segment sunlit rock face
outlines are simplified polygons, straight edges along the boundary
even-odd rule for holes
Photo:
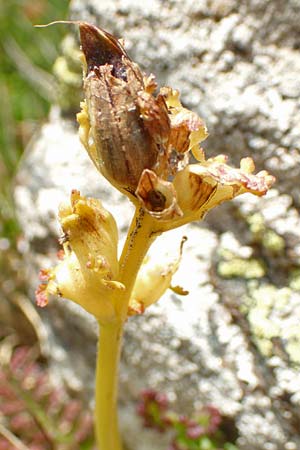
[[[300,17],[300,6],[291,0],[283,3],[276,0],[267,5],[253,0],[249,2],[228,1],[192,2],[186,0],[162,2],[74,0],[70,8],[72,18],[96,23],[113,34],[124,37],[129,54],[146,71],[155,73],[160,85],[169,85],[180,90],[183,104],[198,113],[206,122],[210,135],[206,142],[208,158],[221,153],[229,154],[231,163],[238,165],[241,158],[251,155],[258,169],[267,169],[278,178],[275,188],[263,199],[246,196],[215,209],[200,223],[169,232],[156,242],[153,253],[177,247],[183,235],[188,235],[181,264],[173,282],[190,291],[189,296],[181,298],[170,291],[144,315],[128,319],[121,371],[120,405],[124,437],[132,450],[164,449],[168,447],[162,436],[157,439],[143,430],[134,413],[134,403],[140,390],[149,386],[167,393],[178,410],[188,413],[196,404],[212,403],[229,417],[239,437],[238,444],[240,450],[295,450],[300,448],[299,432],[292,427],[299,419],[299,385],[300,250],[299,123],[300,68],[299,41],[296,31]],[[48,123],[43,126],[28,150],[19,170],[15,196],[27,247],[23,246],[28,267],[30,292],[37,286],[38,269],[56,258],[58,229],[56,217],[59,203],[68,199],[71,189],[79,189],[83,195],[98,197],[116,218],[123,237],[132,212],[129,201],[100,177],[80,145],[73,119],[61,119],[54,109]],[[69,302],[51,301],[41,314],[49,337],[44,343],[55,375],[66,380],[90,400],[92,395],[96,336],[97,330],[91,317]]]

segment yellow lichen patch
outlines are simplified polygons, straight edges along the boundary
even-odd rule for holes
[[[257,278],[261,278],[266,275],[266,270],[264,265],[262,261],[253,258],[247,259],[240,258],[233,256],[232,259],[221,261],[218,265],[218,272],[221,277],[228,278],[239,277],[247,279]]]
[[[243,299],[242,309],[247,315],[253,335],[258,346],[263,354],[269,357],[277,353],[278,349],[278,342],[282,347],[292,362],[298,364],[300,361],[300,346],[299,323],[300,312],[299,303],[295,297],[293,292],[288,287],[280,288],[267,284],[259,286],[255,282],[249,284],[249,295]],[[291,308],[290,303],[294,301],[295,307]]]
[[[291,270],[289,277],[289,284],[291,288],[297,291],[300,291],[300,268],[298,267]]]
[[[285,240],[278,234],[274,231],[270,229],[266,229],[265,233],[263,234],[262,243],[262,244],[266,249],[275,254],[279,254],[284,250],[285,246]]]
[[[255,213],[245,218],[247,222],[250,230],[253,235],[253,239],[257,242],[261,243],[261,245],[269,251],[275,254],[280,254],[284,250],[285,246],[285,239],[273,230],[267,227],[263,215],[259,213]]]

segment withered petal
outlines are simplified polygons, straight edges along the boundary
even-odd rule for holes
[[[162,145],[167,143],[169,138],[170,130],[170,121],[167,106],[163,96],[158,96],[156,99],[151,93],[144,91],[139,92],[137,102],[139,106],[141,115],[143,119],[145,127],[155,142]]]
[[[179,152],[185,152],[191,150],[191,148],[197,145],[204,140],[205,140],[208,135],[206,127],[202,119],[195,113],[184,108],[180,108],[176,114],[175,113],[171,114],[171,132],[170,137],[169,144]]]
[[[151,94],[155,91],[157,87],[157,83],[155,77],[155,75],[151,73],[149,76],[144,76],[143,80],[145,88],[145,91]]]
[[[103,65],[108,64],[113,66],[113,74],[118,78],[126,80],[126,72],[122,60],[123,55],[128,59],[130,59],[127,53],[120,42],[112,35],[104,30],[86,22],[80,22],[79,28],[80,30],[80,38],[83,52],[85,56],[87,64],[87,74],[95,69],[95,67],[99,67]]]
[[[225,201],[247,192],[260,196],[264,195],[276,180],[264,170],[255,175],[251,173],[254,169],[253,159],[249,158],[242,160],[240,169],[230,167],[223,162],[225,159],[222,154],[218,157],[212,158],[201,164],[190,165],[176,175],[173,183],[177,193],[178,203],[184,214],[188,215],[193,213],[197,213],[198,217],[202,217],[210,209]]]
[[[172,183],[159,178],[153,171],[146,169],[142,173],[136,192],[137,196],[145,210],[154,218],[162,220],[168,220],[178,216],[182,216],[182,212],[178,206],[177,201],[176,192]]]
[[[270,175],[265,171],[260,172],[255,175],[253,172],[255,168],[252,158],[245,158],[241,161],[241,165],[240,169],[230,167],[226,164],[212,161],[206,167],[207,174],[221,184],[226,185],[238,185],[242,189],[255,195],[260,196],[265,195],[268,190],[275,181],[274,177]]]
[[[168,107],[171,124],[171,130],[168,145],[180,153],[187,152],[204,140],[205,140],[208,134],[204,121],[195,113],[183,107],[179,99],[179,92],[168,87],[164,87],[160,89],[160,95],[163,96]]]
[[[160,93],[165,99],[169,109],[176,108],[180,108],[182,107],[181,103],[179,99],[180,98],[180,94],[178,90],[172,88],[167,86],[165,86],[160,88]]]

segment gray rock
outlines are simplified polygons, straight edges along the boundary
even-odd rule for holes
[[[71,10],[72,18],[94,21],[117,35],[125,38],[130,55],[147,71],[155,73],[161,84],[168,84],[180,89],[184,103],[196,110],[208,122],[210,132],[209,151],[215,154],[223,152],[232,156],[235,165],[246,152],[251,152],[259,168],[266,168],[276,175],[280,192],[288,191],[299,206],[299,197],[293,179],[300,176],[299,154],[300,150],[299,74],[300,66],[298,47],[300,43],[296,30],[300,12],[299,2],[267,2],[253,1],[249,2],[225,1],[202,2],[176,1],[162,3],[157,1],[140,2],[107,1],[99,2],[90,0],[83,5],[80,0],[73,0]],[[288,160],[293,177],[286,177],[285,168]],[[236,140],[236,132],[241,132],[243,137],[241,146],[241,139]]]
[[[239,436],[238,443],[240,450],[295,450],[300,448],[299,422],[300,306],[300,220],[298,208],[300,203],[300,152],[299,73],[300,69],[299,36],[300,5],[298,1],[205,1],[175,0],[168,2],[154,1],[120,1],[72,0],[71,18],[91,21],[125,39],[129,53],[146,71],[155,73],[160,84],[167,84],[180,90],[184,104],[195,110],[206,120],[210,134],[207,144],[207,154],[228,153],[236,166],[241,157],[251,154],[260,170],[265,168],[277,176],[277,186],[263,200],[246,195],[211,212],[202,224],[195,224],[170,232],[158,239],[154,251],[176,248],[183,234],[188,236],[182,263],[174,281],[191,291],[184,299],[169,292],[144,315],[129,320],[126,329],[120,380],[120,403],[123,434],[129,448],[135,450],[166,449],[166,441],[144,430],[134,414],[134,404],[141,389],[149,386],[168,393],[175,409],[186,414],[203,403],[213,403],[231,420]],[[121,236],[125,233],[132,211],[129,202],[112,189],[93,167],[79,143],[74,123],[54,112],[27,150],[19,171],[15,196],[27,246],[26,254],[31,289],[37,284],[37,269],[53,260],[57,250],[56,237],[58,233],[56,215],[58,204],[66,198],[73,187],[85,194],[99,197],[117,218]],[[49,352],[54,372],[89,399],[92,394],[96,336],[97,330],[91,318],[68,301],[53,301],[42,313],[49,335]]]

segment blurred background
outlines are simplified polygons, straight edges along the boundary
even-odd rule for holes
[[[92,396],[96,332],[87,318],[64,302],[54,301],[42,310],[33,305],[38,269],[57,256],[56,207],[75,185],[83,192],[103,199],[111,207],[113,194],[99,177],[79,144],[74,118],[78,108],[82,77],[74,28],[61,25],[38,30],[32,26],[67,18],[69,3],[71,17],[97,23],[117,36],[125,37],[130,56],[146,71],[155,73],[159,82],[179,88],[185,105],[198,112],[209,125],[208,155],[229,154],[232,165],[238,165],[241,157],[252,155],[258,170],[265,168],[277,177],[277,182],[269,195],[258,200],[245,197],[221,206],[202,223],[191,226],[179,280],[189,280],[189,301],[181,301],[171,292],[148,313],[128,322],[122,363],[121,394],[123,433],[131,449],[152,450],[152,440],[141,429],[141,422],[135,422],[135,406],[140,390],[148,386],[169,394],[179,412],[188,412],[197,405],[214,404],[225,417],[227,439],[238,444],[240,450],[297,450],[300,446],[300,380],[299,375],[300,353],[299,319],[300,315],[300,197],[299,188],[300,166],[299,129],[300,69],[299,0],[207,0],[138,1],[106,0],[0,0],[0,98],[2,102],[0,112],[0,450],[71,450],[92,448],[91,418],[75,400],[67,401],[68,393],[55,390],[47,381],[48,372],[74,386],[88,402]],[[127,204],[120,201],[114,205],[126,229]],[[154,448],[165,450],[166,443],[159,434]],[[16,219],[13,196],[15,196],[20,226]],[[43,348],[48,343],[49,352]]]
[[[18,340],[17,335],[22,334],[21,342],[30,343],[35,339],[36,332],[32,328],[31,317],[19,309],[24,302],[19,301],[19,295],[25,295],[22,288],[24,281],[22,267],[22,259],[18,256],[22,246],[22,234],[15,215],[13,197],[14,177],[17,171],[18,164],[26,146],[39,126],[47,117],[51,102],[55,104],[56,82],[52,72],[53,64],[59,52],[59,46],[65,31],[64,27],[58,27],[48,28],[48,33],[40,33],[34,28],[33,24],[44,24],[57,19],[65,19],[69,2],[65,0],[12,0],[0,2],[0,28],[2,38],[0,44],[0,96],[1,100],[0,119],[0,272],[0,334],[2,339],[8,336],[14,336],[14,340]]]
[[[0,96],[1,100],[0,121],[0,222],[1,250],[8,246],[14,246],[19,230],[15,217],[11,191],[11,184],[24,148],[33,134],[38,124],[46,118],[51,104],[55,99],[55,80],[51,73],[53,64],[59,52],[59,45],[66,30],[62,27],[55,27],[46,33],[39,33],[33,28],[33,24],[44,24],[52,21],[66,18],[69,1],[65,0],[12,0],[0,2],[0,28],[1,32],[0,53]]]
[[[51,105],[55,104],[57,95],[57,85],[52,68],[60,49],[60,44],[66,30],[63,26],[48,28],[46,33],[42,33],[33,27],[34,24],[44,24],[52,21],[67,18],[68,0],[0,0],[0,28],[1,32],[0,53],[0,97],[1,101],[0,116],[0,446],[1,450],[91,448],[93,439],[90,413],[81,413],[80,401],[70,399],[64,389],[53,387],[47,372],[47,362],[41,356],[40,348],[43,331],[39,316],[31,302],[26,296],[26,279],[22,254],[22,232],[16,217],[13,198],[14,179],[20,159],[26,146],[39,127],[46,119]],[[75,428],[78,437],[72,436]]]

